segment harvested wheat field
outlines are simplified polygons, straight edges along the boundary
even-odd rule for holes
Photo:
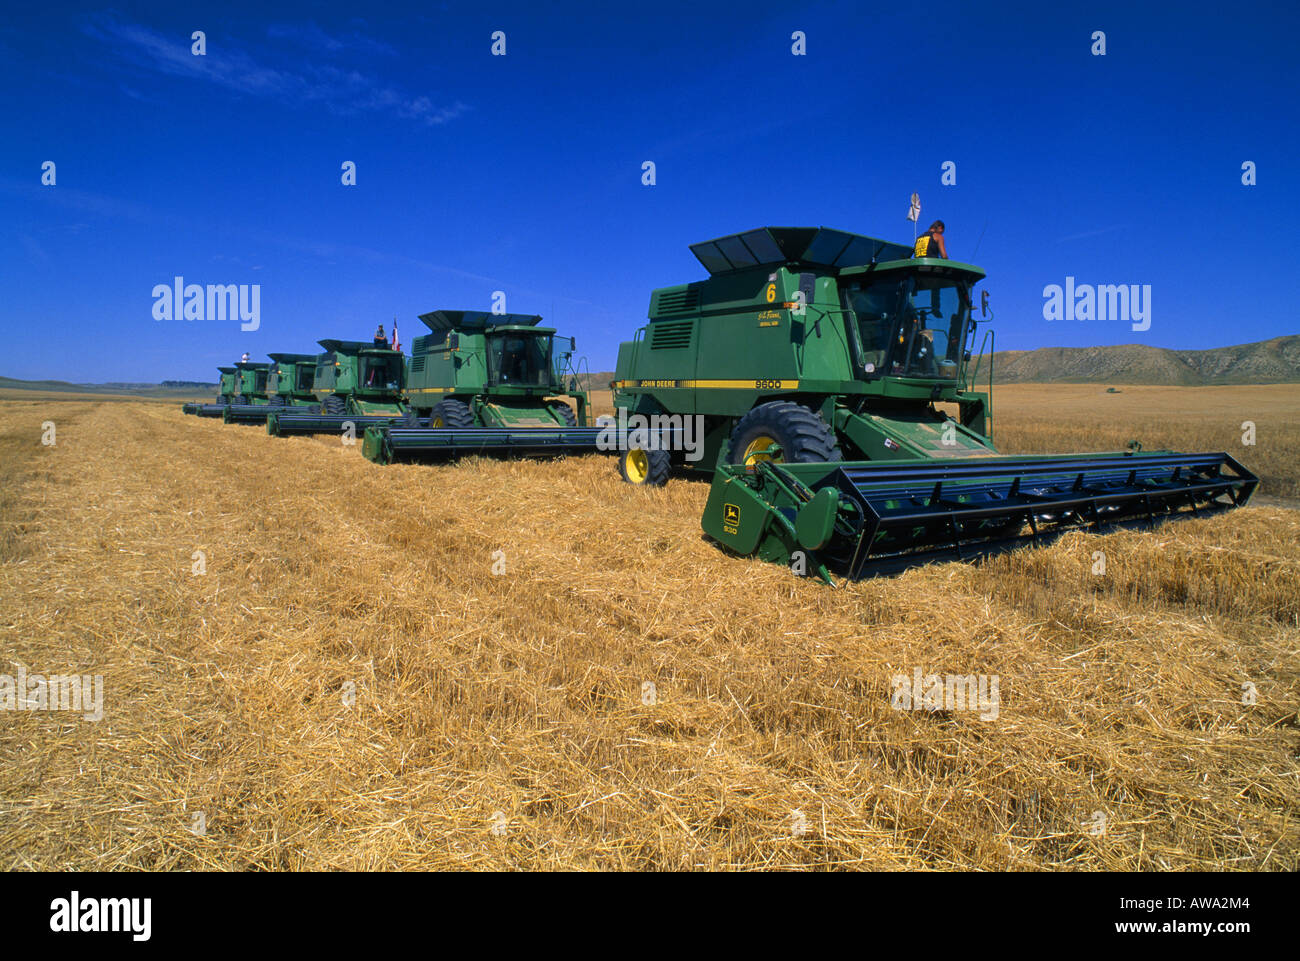
[[[264,430],[183,416],[175,403],[13,401],[0,404],[0,627],[7,671],[104,675],[104,718],[96,723],[67,712],[21,711],[0,715],[0,864],[9,869],[728,869],[732,868],[1294,870],[1300,867],[1300,513],[1276,501],[1147,533],[1073,534],[1042,550],[1017,552],[980,565],[949,563],[831,589],[772,565],[726,556],[700,536],[707,483],[680,479],[655,492],[622,485],[612,458],[377,467],[334,439],[271,439]],[[997,439],[1006,452],[1111,448],[1140,435],[1148,446],[1228,450],[1263,477],[1262,493],[1287,500],[1300,491],[1300,390],[1293,386],[1174,390],[1048,386],[998,389]],[[891,677],[919,672],[997,677],[1001,698],[994,712],[894,710]],[[1257,423],[1257,446],[1241,447],[1241,421]],[[57,445],[39,444],[44,420],[56,421]]]

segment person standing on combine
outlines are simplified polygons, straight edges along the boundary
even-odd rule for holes
[[[915,241],[914,252],[914,257],[936,257],[944,259],[948,257],[943,237],[945,226],[942,220],[936,220],[928,229],[926,233]]]

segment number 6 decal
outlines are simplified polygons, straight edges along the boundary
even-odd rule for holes
[[[776,294],[775,283],[769,283],[766,292],[766,299],[768,303],[774,302]]]

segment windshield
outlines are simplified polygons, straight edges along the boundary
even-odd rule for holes
[[[402,358],[396,355],[386,356],[361,355],[361,384],[363,388],[373,390],[396,391],[401,388]]]
[[[298,364],[296,367],[296,391],[309,391],[313,388],[314,367],[304,364]]]
[[[488,347],[489,379],[494,384],[545,387],[551,384],[551,356],[552,335],[502,333],[490,336]]]
[[[264,393],[266,389],[268,374],[267,369],[259,369],[254,372],[254,385],[253,392],[258,393]]]
[[[882,375],[956,379],[969,311],[969,284],[964,280],[937,273],[916,273],[873,281],[852,283],[843,293],[844,305],[856,322],[863,353],[862,368],[869,377]]]

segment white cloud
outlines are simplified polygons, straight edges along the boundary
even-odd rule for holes
[[[115,51],[139,69],[211,83],[243,95],[275,100],[295,106],[317,104],[343,116],[366,112],[379,113],[432,126],[443,124],[470,110],[469,106],[458,100],[439,104],[427,95],[414,94],[362,72],[307,60],[277,68],[256,59],[253,55],[210,34],[205,57],[192,55],[188,36],[165,36],[145,26],[100,17],[86,27],[88,34],[114,47]],[[317,42],[331,41],[321,32]],[[336,41],[340,51],[346,49],[344,41]]]

